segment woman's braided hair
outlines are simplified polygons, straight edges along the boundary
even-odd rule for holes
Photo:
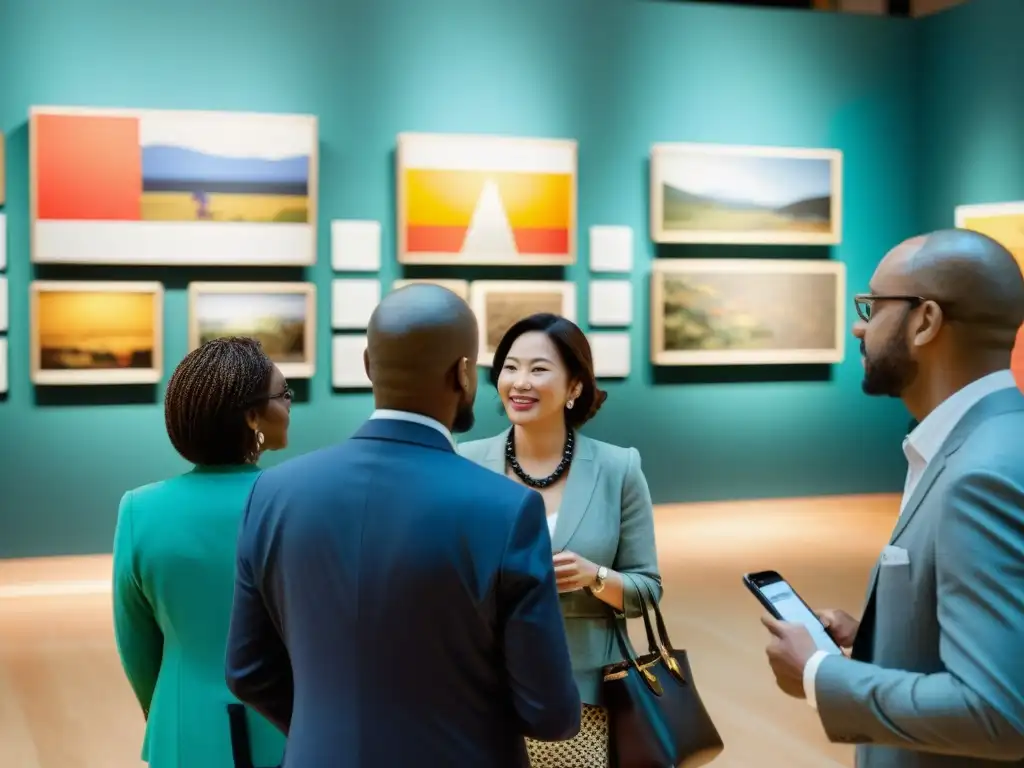
[[[185,460],[198,465],[232,465],[245,463],[252,458],[256,449],[255,435],[245,419],[251,409],[260,409],[265,406],[274,366],[257,340],[246,337],[230,337],[211,340],[189,353],[175,369],[168,384],[165,399],[165,420],[169,439],[176,450]]]

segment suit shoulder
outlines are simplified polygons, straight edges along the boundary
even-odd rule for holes
[[[478,462],[505,440],[507,432],[503,432],[493,436],[474,440],[457,444],[457,450],[460,455],[473,461]]]
[[[1005,412],[987,419],[976,427],[967,438],[956,454],[954,462],[958,469],[965,473],[981,470],[985,470],[1007,475],[1018,482],[1024,483],[1024,431],[1024,409]]]
[[[187,473],[140,486],[125,492],[122,497],[122,505],[130,500],[133,510],[143,510],[154,507],[160,507],[166,504],[171,504],[190,485],[190,475]]]
[[[577,439],[579,443],[585,443],[594,456],[594,460],[606,466],[616,467],[623,470],[627,468],[639,458],[639,454],[634,447],[621,446],[580,435]]]

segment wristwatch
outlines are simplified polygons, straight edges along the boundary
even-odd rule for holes
[[[605,583],[608,576],[608,568],[604,566],[600,566],[597,571],[595,578],[595,584],[589,588],[594,595],[600,592],[605,588]]]

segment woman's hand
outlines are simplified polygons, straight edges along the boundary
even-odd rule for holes
[[[569,551],[563,551],[554,555],[553,560],[557,588],[560,593],[571,592],[593,586],[596,582],[598,566],[585,558]]]

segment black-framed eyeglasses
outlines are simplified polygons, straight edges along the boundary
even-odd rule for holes
[[[283,400],[289,403],[294,399],[294,390],[289,387],[282,391],[274,394],[270,394],[254,398],[248,402],[248,406],[252,406],[278,399]]]
[[[909,303],[914,308],[928,300],[923,297],[914,295],[894,294],[882,294],[862,293],[854,296],[854,302],[857,313],[860,318],[866,322],[870,321],[872,315],[875,302],[880,301],[901,301]]]

